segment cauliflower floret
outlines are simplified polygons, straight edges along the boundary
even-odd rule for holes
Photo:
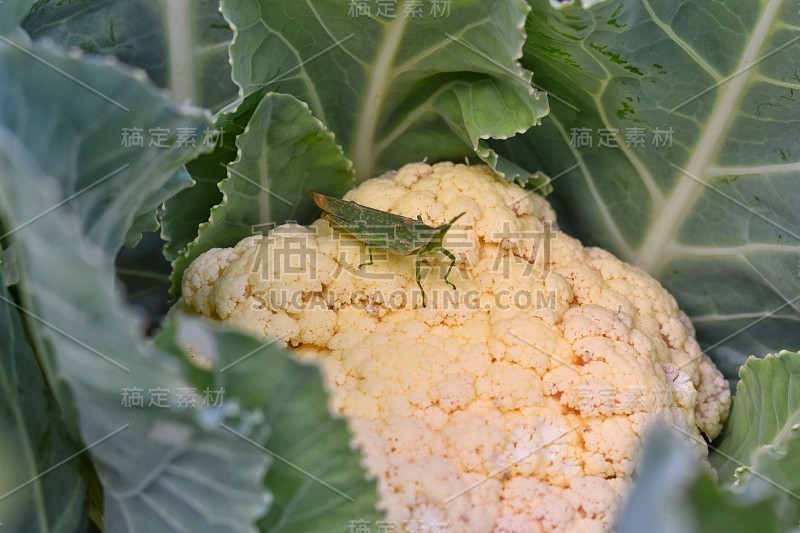
[[[216,284],[223,276],[229,266],[241,256],[233,249],[227,249],[213,248],[200,256],[187,268],[184,274],[182,284],[182,298],[186,306],[206,316],[211,316],[217,312],[214,295]]]
[[[699,372],[695,413],[695,418],[698,428],[712,439],[718,436],[729,413],[731,401],[729,385],[707,355],[703,355],[703,359],[699,366]]]
[[[330,388],[332,410],[346,417],[369,472],[377,478],[381,505],[390,521],[424,531],[495,532],[608,531],[635,472],[637,457],[652,421],[659,417],[697,439],[694,444],[700,457],[708,454],[699,432],[715,437],[731,407],[728,384],[696,343],[691,323],[670,294],[649,275],[597,248],[587,248],[557,229],[554,212],[544,198],[502,181],[484,166],[417,163],[364,183],[347,194],[345,199],[437,226],[465,213],[445,237],[444,246],[458,257],[451,278],[455,291],[444,282],[445,257],[425,257],[423,284],[430,305],[422,309],[413,257],[390,256],[375,250],[372,265],[366,247],[352,236],[340,234],[321,219],[308,228],[284,225],[265,235],[245,239],[232,249],[214,249],[199,257],[185,273],[182,298],[184,307],[235,324],[263,337],[278,337],[302,359],[318,361]]]

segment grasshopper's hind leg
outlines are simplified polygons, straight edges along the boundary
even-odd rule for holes
[[[421,284],[421,254],[417,254],[415,263],[415,267],[416,283],[420,290],[422,294],[422,308],[428,307],[426,305],[426,295],[424,290]]]
[[[372,249],[369,247],[367,247],[369,254],[369,261],[365,263],[358,265],[358,269],[361,271],[362,267],[371,265],[374,263]]]
[[[456,262],[456,256],[448,250],[443,248],[439,251],[443,254],[450,259],[450,264],[444,277],[444,281],[454,290],[456,289],[455,285],[451,282],[450,282],[448,278]]]

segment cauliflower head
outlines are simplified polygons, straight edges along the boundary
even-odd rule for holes
[[[364,182],[344,199],[439,226],[464,213],[442,242],[458,258],[448,286],[443,279],[449,260],[443,256],[424,256],[422,285],[429,302],[423,309],[415,277],[415,256],[391,256],[374,249],[372,264],[366,246],[320,219],[308,228],[284,224],[264,236],[247,237],[232,249],[212,249],[197,259],[184,274],[181,304],[189,310],[239,326],[259,336],[280,338],[302,359],[320,364],[331,394],[332,410],[346,417],[369,472],[377,478],[381,504],[391,521],[414,524],[414,530],[474,532],[607,531],[613,527],[617,507],[631,485],[639,451],[651,422],[659,418],[679,428],[703,458],[708,452],[700,433],[713,438],[718,434],[730,408],[729,385],[695,341],[693,327],[672,296],[648,274],[597,248],[587,247],[558,230],[554,212],[544,198],[498,178],[485,166],[409,164],[395,172]]]

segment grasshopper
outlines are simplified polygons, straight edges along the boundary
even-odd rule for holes
[[[361,205],[357,203],[311,192],[312,199],[323,211],[322,216],[335,230],[349,234],[367,245],[370,256],[369,261],[358,268],[372,264],[372,248],[394,255],[401,256],[416,254],[415,268],[416,282],[422,294],[422,306],[426,308],[426,295],[421,283],[421,267],[422,257],[440,252],[451,261],[443,280],[454,290],[456,285],[447,280],[456,261],[455,255],[443,247],[443,238],[452,225],[465,213],[459,214],[446,224],[436,227],[425,225],[420,215],[415,219],[398,215]]]

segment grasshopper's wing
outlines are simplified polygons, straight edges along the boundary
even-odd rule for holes
[[[359,223],[348,220],[329,213],[323,213],[321,217],[328,221],[332,228],[342,233],[347,233],[365,244],[371,248],[392,253],[389,244],[395,237],[385,229],[365,228]]]
[[[348,201],[314,192],[310,192],[312,198],[319,208],[325,212],[336,216],[340,218],[353,221],[354,216],[357,216],[358,211],[364,209],[371,209],[354,202]]]
[[[387,226],[387,225],[415,223],[413,219],[405,217],[359,204],[358,203],[324,195],[319,193],[311,192],[312,197],[315,203],[324,211],[340,218],[346,220],[366,226]]]
[[[395,255],[406,256],[415,252],[424,246],[430,239],[429,235],[424,237],[424,241],[420,242],[418,227],[419,223],[412,219],[361,205],[356,203],[322,195],[318,193],[311,193],[315,202],[324,212],[323,217],[327,219],[335,229],[348,233],[373,248]]]
[[[407,256],[417,252],[427,246],[434,234],[435,229],[422,223],[410,219],[406,219],[395,227],[395,240],[393,244],[394,251],[390,252],[397,255]]]

